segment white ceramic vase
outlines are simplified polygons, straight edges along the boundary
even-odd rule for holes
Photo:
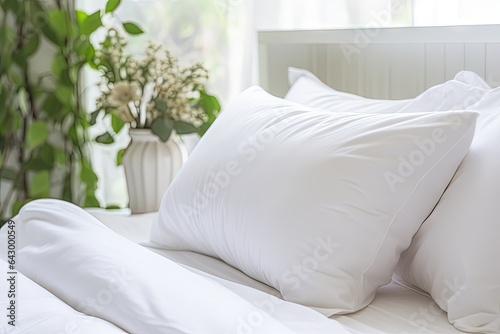
[[[164,143],[148,129],[130,129],[131,142],[123,154],[122,161],[125,170],[129,199],[130,210],[133,214],[157,211],[159,207],[162,196],[172,181],[179,170],[187,159],[188,155],[186,148],[177,134],[173,132],[168,140]]]

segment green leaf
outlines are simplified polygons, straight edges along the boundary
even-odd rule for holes
[[[33,149],[45,142],[49,134],[46,124],[42,121],[35,121],[29,125],[26,138],[26,143],[28,148]]]
[[[54,10],[49,13],[49,20],[48,22],[51,29],[57,37],[58,45],[63,45],[66,37],[68,33],[67,28],[68,30],[67,21],[67,12],[64,10]]]
[[[15,51],[13,54],[12,58],[14,62],[15,63],[19,65],[23,70],[27,68],[27,61],[26,57],[22,51]]]
[[[89,59],[91,60],[88,60],[87,65],[88,63],[89,67],[95,70],[99,70],[99,68],[97,64],[95,63],[93,59]]]
[[[86,49],[85,54],[86,60],[89,61],[93,60],[95,56],[95,49],[93,45],[89,43],[89,47]]]
[[[76,17],[79,28],[82,29],[83,23],[88,16],[89,15],[85,12],[80,10],[76,10]]]
[[[97,118],[99,115],[101,111],[100,110],[96,110],[90,113],[90,125],[95,125],[97,120]]]
[[[3,163],[3,157],[0,153],[0,169],[2,167]]]
[[[52,72],[58,80],[61,76],[64,70],[66,70],[68,67],[66,60],[63,55],[59,53],[53,59],[51,67]]]
[[[60,85],[56,88],[55,95],[60,103],[65,107],[69,109],[73,108],[72,107],[73,95],[73,91],[72,87]],[[59,110],[60,113],[63,110]]]
[[[81,33],[85,35],[89,35],[91,34],[100,27],[102,26],[101,16],[100,15],[100,11],[98,10],[92,14],[87,16],[83,21],[81,25]]]
[[[64,47],[64,40],[58,37],[61,35],[56,32],[57,28],[58,29],[56,21],[59,17],[51,18],[53,13],[44,9],[40,8],[39,1],[30,1],[31,10],[35,9],[32,20],[35,27],[38,27],[46,38],[57,46]]]
[[[159,111],[163,113],[165,113],[166,109],[167,109],[167,105],[165,101],[163,100],[155,100],[155,108]]]
[[[118,151],[117,156],[116,162],[116,166],[118,166],[122,165],[122,161],[123,155],[125,151],[125,149],[122,149]]]
[[[198,106],[202,108],[205,114],[207,115],[208,119],[205,123],[200,126],[198,130],[198,135],[203,136],[215,120],[217,116],[221,109],[221,107],[216,97],[210,95],[203,91],[200,93],[200,97],[198,102]]]
[[[107,4],[106,5],[105,12],[108,13],[112,12],[119,6],[120,2],[120,0],[108,0]]]
[[[105,133],[101,135],[96,137],[96,142],[103,144],[110,144],[114,142],[114,140],[110,133],[108,132]]]
[[[62,106],[55,94],[49,94],[45,100],[42,106],[42,108],[49,117],[54,120],[57,121],[62,119],[62,114],[60,111],[62,108]]]
[[[15,179],[17,175],[17,171],[13,169],[9,168],[5,168],[1,170],[0,177],[3,179],[12,181],[15,180]]]
[[[27,20],[26,9],[27,9],[25,5],[24,4],[20,6],[19,6],[17,11],[16,14],[16,21],[17,25],[24,25]]]
[[[34,174],[31,180],[30,185],[29,192],[31,197],[37,198],[44,197],[50,197],[50,175],[49,171],[41,171]]]
[[[116,133],[120,132],[120,131],[123,127],[125,124],[125,123],[120,117],[115,115],[116,114],[111,114],[111,122],[113,130]]]
[[[37,150],[36,150],[32,159],[26,162],[25,168],[29,170],[39,171],[44,170],[51,170],[54,166],[55,159],[55,155],[53,147],[48,144],[44,144]]]
[[[196,133],[198,130],[198,128],[191,124],[183,121],[175,121],[174,124],[174,128],[178,134],[185,134]]]
[[[125,22],[124,24],[123,22],[123,26],[125,30],[125,31],[132,35],[138,35],[143,33],[143,30],[136,25],[136,24],[129,22]]]
[[[79,74],[78,68],[72,66],[68,68],[67,72],[66,72],[68,77],[70,80],[71,84],[76,85],[78,78],[78,72]]]
[[[39,36],[36,34],[32,34],[27,40],[24,45],[23,50],[24,55],[26,58],[32,55],[37,51],[39,44]]]
[[[164,142],[166,142],[169,138],[171,134],[174,127],[174,123],[172,119],[165,117],[161,118],[158,118],[154,121],[153,122],[151,128],[152,132],[156,135]]]
[[[78,134],[74,125],[73,126],[72,125],[68,131],[68,136],[73,144],[73,145],[78,146],[79,144],[79,138]]]
[[[82,167],[80,175],[80,179],[85,183],[91,185],[97,184],[98,178],[97,176],[92,169],[90,165],[86,164],[82,164]]]
[[[24,87],[20,87],[17,96],[19,108],[24,118],[28,113],[28,108],[27,93]]]
[[[8,73],[10,76],[10,78],[15,85],[20,86],[24,85],[24,83],[23,79],[20,74],[15,71],[10,71],[10,73]]]
[[[2,1],[2,7],[6,9],[4,10],[10,10],[16,13],[19,11],[19,5],[23,3],[16,1],[18,0],[4,0],[6,1]]]
[[[201,92],[200,93],[200,99],[199,104],[203,109],[206,113],[212,113],[217,114],[221,109],[221,107],[216,97],[212,95],[207,94],[207,93],[203,91]]]
[[[100,205],[95,195],[87,193],[86,196],[84,204],[84,207],[100,207]]]
[[[55,31],[48,25],[43,25],[41,29],[45,36],[49,40],[56,45],[60,47],[64,47],[63,42],[59,40],[57,35]]]

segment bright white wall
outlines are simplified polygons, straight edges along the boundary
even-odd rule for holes
[[[434,25],[458,25],[481,24],[496,24],[500,23],[500,1],[496,0],[414,0],[414,25],[423,26]]]
[[[324,29],[354,27],[363,27],[371,21],[379,19],[381,15],[388,11],[396,14],[388,25],[392,26],[404,24],[405,25],[411,24],[411,16],[408,16],[404,22],[400,22],[399,18],[408,12],[410,12],[411,2],[404,0],[399,1],[389,0],[372,0],[368,1],[352,0],[309,0],[307,3],[301,0],[273,0],[269,1],[261,0],[255,0],[255,27],[259,30],[278,30],[301,29]]]

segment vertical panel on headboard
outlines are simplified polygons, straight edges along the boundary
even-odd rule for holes
[[[310,45],[310,62],[312,62],[311,67],[311,71],[316,74],[319,79],[324,82],[327,82],[328,78],[327,73],[328,73],[327,62],[328,56],[327,49],[327,45]]]
[[[287,67],[292,66],[302,68],[314,71],[314,64],[316,63],[316,59],[312,59],[313,52],[312,51],[313,45],[299,44],[270,44],[263,47],[261,45],[260,54],[260,58],[261,66],[265,66],[266,71],[261,72],[261,84],[264,88],[269,90],[272,87],[271,93],[281,96],[285,95],[288,89],[287,72]],[[286,62],[282,61],[286,58]]]
[[[371,97],[372,96],[383,96],[389,91],[390,83],[390,78],[388,74],[388,71],[390,67],[389,59],[385,56],[386,48],[381,45],[371,45],[363,50],[360,55],[362,56],[363,70],[360,74],[359,79],[360,91],[365,96]]]
[[[417,44],[407,44],[403,49],[401,45],[385,44],[372,44],[347,58],[343,53],[340,45],[335,44],[327,46],[326,60],[327,84],[336,89],[357,94],[368,97],[381,98],[407,98],[416,96],[425,89],[425,50],[423,45]]]
[[[344,56],[339,46],[340,45],[327,45],[326,48],[327,53],[326,54],[326,75],[327,77],[325,83],[334,88],[341,90],[342,88],[342,70],[341,63],[339,60],[343,58]]]
[[[485,79],[488,84],[493,87],[500,86],[500,43],[491,43],[486,46],[486,75]]]
[[[349,92],[359,92],[360,95],[364,92],[358,91],[358,76],[363,69],[360,69],[361,64],[360,63],[360,56],[356,54],[348,58],[342,57],[341,59],[342,63],[340,64],[341,70],[341,90]]]
[[[485,61],[486,47],[484,43],[465,44],[465,52],[464,56],[465,60],[465,69],[476,73],[482,77],[485,78],[486,65]]]
[[[442,83],[446,80],[445,65],[445,44],[425,44],[425,85],[428,87],[436,85]]]
[[[450,43],[445,45],[445,74],[447,80],[453,79],[456,74],[464,68],[465,64],[465,45],[458,43]]]
[[[404,44],[404,46],[400,45],[391,45],[388,50],[391,55],[390,59],[391,65],[390,69],[391,83],[390,94],[386,97],[399,99],[404,98],[411,98],[416,96],[422,92],[425,88],[425,49],[424,45],[418,44]]]

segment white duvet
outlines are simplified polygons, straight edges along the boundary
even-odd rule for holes
[[[18,275],[17,320],[15,329],[4,320],[0,327],[0,332],[27,333],[142,333],[146,334],[165,333],[243,333],[352,333],[337,322],[303,306],[283,301],[266,293],[199,272],[193,272],[115,233],[85,211],[71,204],[56,200],[38,200],[26,205],[15,219],[17,231],[17,269],[26,276]],[[1,308],[5,310],[6,283],[2,282]],[[1,248],[6,250],[6,237],[4,232],[1,239]],[[2,260],[2,269],[7,265]]]

